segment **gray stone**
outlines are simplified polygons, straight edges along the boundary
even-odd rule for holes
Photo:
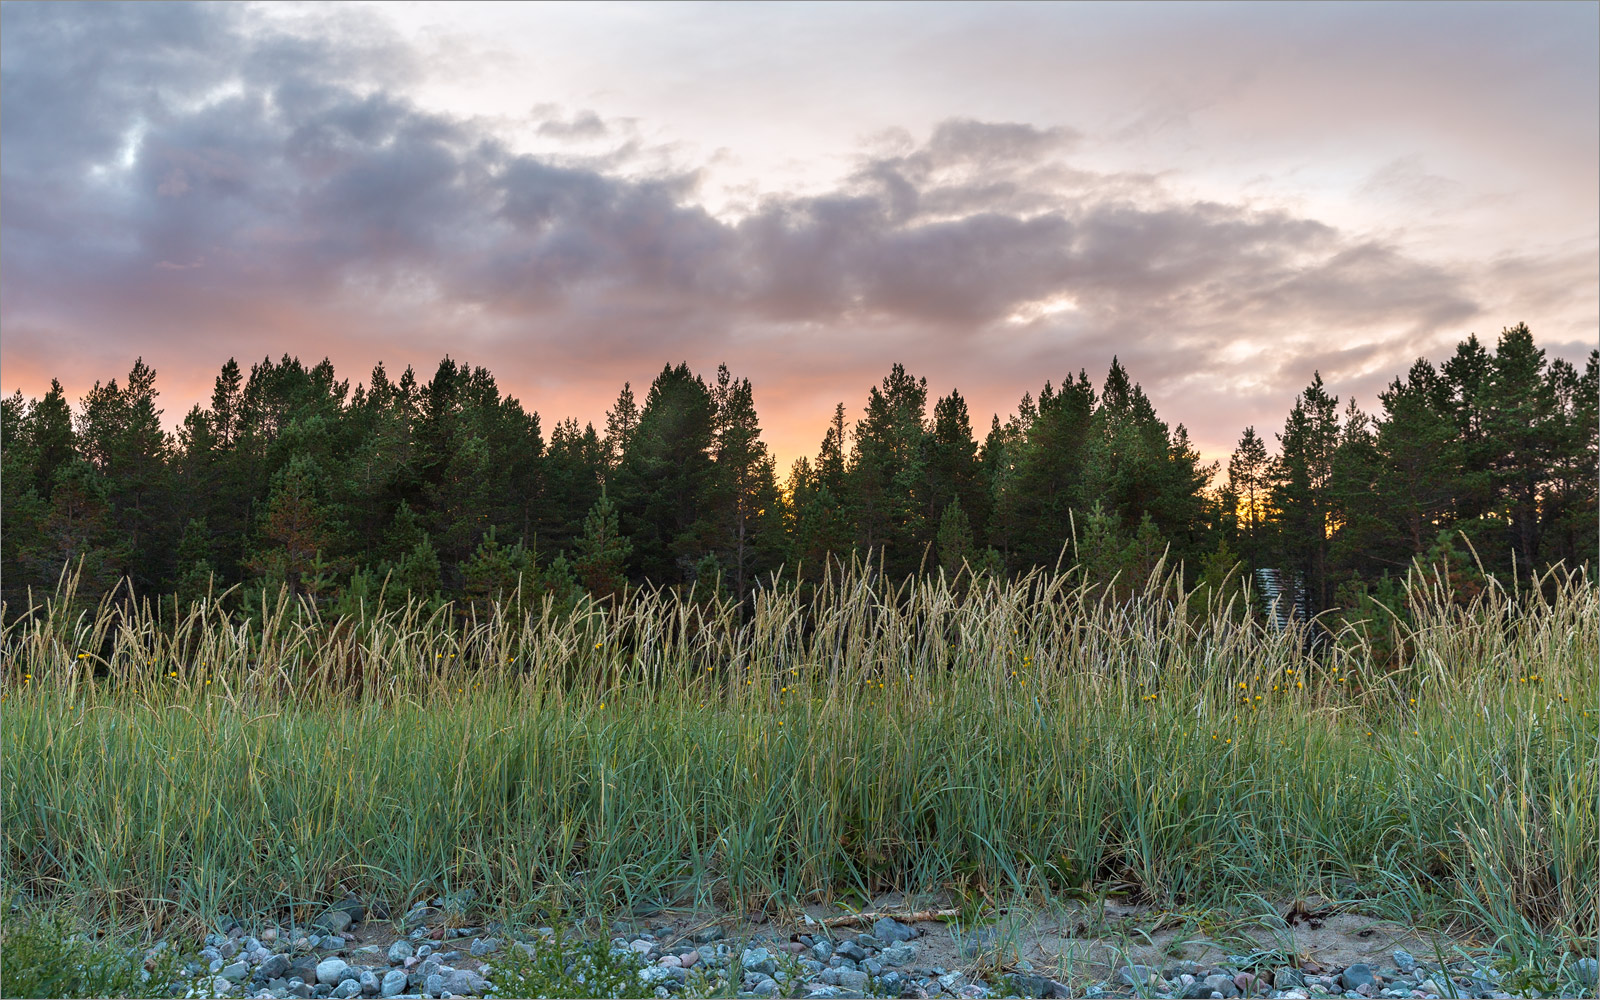
[[[291,982],[286,991],[291,995],[304,1000],[313,996],[314,992],[313,988],[309,984],[303,982]]]
[[[1213,992],[1220,992],[1224,998],[1231,998],[1239,995],[1238,987],[1230,975],[1215,974],[1206,977],[1203,982]]]
[[[1280,967],[1274,971],[1274,987],[1279,990],[1297,988],[1305,986],[1305,977],[1299,970],[1292,967]]]
[[[966,984],[964,975],[957,971],[938,975],[937,980],[941,988],[949,992],[954,993]]]
[[[208,995],[225,996],[232,992],[234,983],[225,977],[218,976],[212,978],[210,981],[209,991]]]
[[[321,937],[318,941],[318,946],[325,951],[338,951],[343,949],[345,945],[345,940],[342,936],[335,934],[328,934]]]
[[[854,970],[842,969],[837,971],[837,985],[846,990],[864,994],[869,985],[869,978],[866,973]]]
[[[855,943],[860,947],[868,951],[879,950],[883,947],[882,942],[876,937],[869,933],[860,933],[854,939]]]
[[[917,954],[917,946],[909,943],[898,942],[891,945],[883,951],[882,956],[883,961],[886,966],[904,966],[914,961]]]
[[[1401,949],[1393,952],[1391,956],[1397,970],[1404,975],[1409,975],[1416,971],[1417,963],[1415,957],[1405,950]]]
[[[882,917],[873,924],[873,936],[885,942],[903,942],[908,941],[918,936],[917,929],[889,917]]]
[[[762,997],[774,997],[778,995],[780,988],[778,983],[769,976],[759,976],[749,988],[749,992]]]
[[[1148,987],[1152,976],[1157,974],[1157,970],[1141,965],[1124,965],[1116,970],[1113,979],[1119,985],[1141,988]]]
[[[315,978],[317,983],[332,986],[336,985],[345,979],[349,968],[348,964],[341,959],[330,957],[315,965]]]
[[[387,998],[392,998],[404,992],[407,985],[407,976],[403,970],[391,969],[383,978],[380,985],[380,996]]]
[[[408,958],[413,957],[415,951],[409,942],[404,939],[399,939],[391,944],[386,954],[387,961],[391,965],[400,965]]]
[[[1574,967],[1574,977],[1581,985],[1593,989],[1600,981],[1600,960],[1594,957],[1585,957],[1578,960]]]
[[[474,971],[462,969],[456,969],[444,974],[444,988],[453,994],[466,996],[481,995],[486,983],[483,977]]]
[[[492,954],[500,949],[501,941],[496,938],[474,938],[469,948],[471,955],[475,957],[482,957]]]
[[[854,941],[844,941],[836,947],[834,953],[839,956],[854,961],[859,961],[867,957],[865,950]]]
[[[366,996],[372,996],[377,995],[380,989],[380,979],[374,970],[366,969],[361,972],[359,978],[361,993]]]
[[[712,925],[695,932],[690,939],[698,944],[708,944],[724,939],[724,930],[719,926]]]
[[[239,946],[233,939],[223,939],[216,948],[223,959],[232,959],[239,951]]]
[[[884,965],[882,961],[877,958],[869,958],[860,962],[860,969],[873,977],[880,976],[884,970]]]
[[[812,946],[812,951],[818,960],[824,962],[828,961],[832,957],[834,950],[833,946],[828,940],[819,940]]]
[[[1361,986],[1376,987],[1376,980],[1369,966],[1363,963],[1356,963],[1347,967],[1340,976],[1340,982],[1345,990],[1358,990]]]
[[[221,975],[234,982],[240,981],[247,977],[249,970],[248,964],[243,961],[237,961],[223,967],[220,971]]]
[[[337,1000],[345,1000],[358,996],[361,992],[361,986],[359,980],[355,978],[345,978],[329,995]]]
[[[351,914],[343,909],[329,909],[321,914],[312,921],[312,926],[333,934],[340,934],[350,926],[353,921]]]
[[[741,966],[744,972],[768,976],[774,975],[776,971],[776,961],[767,949],[763,948],[745,949],[741,956]]]
[[[1012,977],[1012,989],[1020,996],[1037,1000],[1054,996],[1054,984],[1048,978],[1032,975],[1017,975]]]

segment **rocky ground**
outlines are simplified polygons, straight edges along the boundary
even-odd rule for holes
[[[1187,925],[1140,919],[1142,911],[1101,907],[1088,919],[1088,911],[1011,916],[963,931],[958,924],[932,921],[909,923],[887,917],[849,927],[827,927],[821,909],[781,922],[659,914],[658,918],[616,924],[608,946],[590,951],[614,978],[603,981],[591,958],[574,957],[554,964],[569,976],[557,989],[579,996],[590,983],[615,995],[664,998],[702,996],[838,998],[872,996],[973,998],[1022,997],[1296,998],[1505,998],[1539,993],[1496,972],[1489,953],[1452,942],[1449,955],[1384,921],[1302,907],[1283,920],[1204,938]],[[551,929],[476,925],[458,902],[436,899],[394,916],[353,899],[322,913],[307,928],[233,926],[208,936],[173,988],[175,995],[275,998],[514,996],[530,961],[556,947]],[[1595,995],[1596,958],[1577,958],[1543,985],[1544,995]]]

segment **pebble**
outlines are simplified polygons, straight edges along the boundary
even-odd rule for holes
[[[353,978],[345,978],[329,995],[336,1000],[347,1000],[360,994],[361,990],[360,982]]]
[[[853,961],[859,961],[867,957],[865,950],[854,941],[844,941],[834,949],[834,954]]]
[[[388,998],[394,997],[405,991],[407,984],[407,976],[403,971],[397,969],[387,972],[381,981],[379,993],[381,997]]]
[[[741,966],[745,973],[754,973],[759,975],[772,976],[776,971],[776,961],[766,948],[745,949],[741,956]]]
[[[663,947],[675,928],[670,923],[651,925],[651,934],[618,924],[612,952],[636,964],[642,995],[666,1000],[683,996],[691,967],[709,994],[769,1000],[781,996],[836,1000],[869,995],[915,999],[997,1000],[1014,997],[1042,1000],[1071,996],[1111,999],[1136,995],[1173,1000],[1256,997],[1266,1000],[1419,1000],[1455,995],[1491,1000],[1511,999],[1486,971],[1493,956],[1464,957],[1441,968],[1421,963],[1403,949],[1392,952],[1393,968],[1354,963],[1343,968],[1261,967],[1248,956],[1220,955],[1209,965],[1177,959],[1160,968],[1127,963],[1111,971],[1111,982],[1058,983],[1016,954],[988,982],[963,963],[952,969],[917,967],[919,930],[884,917],[849,940],[831,942],[822,933],[762,936],[728,942],[721,927],[700,928],[691,938],[709,938],[695,946]],[[345,950],[346,938],[331,932],[300,939],[265,926],[253,937],[230,923],[228,934],[210,934],[188,965],[187,980],[172,983],[174,995],[198,996],[213,983],[234,998],[326,1000],[469,997],[495,992],[494,971],[487,964],[480,972],[454,966],[503,952],[507,940],[528,951],[523,931],[493,923],[486,927],[438,929],[433,936],[462,947],[460,951],[405,939]],[[1558,977],[1569,990],[1592,996],[1599,964],[1593,957],[1570,961]],[[991,927],[957,939],[957,946],[984,943],[989,957],[997,940]],[[728,981],[735,968],[743,972],[741,981]]]
[[[1341,984],[1345,990],[1354,990],[1359,991],[1360,987],[1365,986],[1370,988],[1376,986],[1376,980],[1369,966],[1362,963],[1355,963],[1345,969],[1339,978]]]
[[[1580,984],[1592,990],[1600,983],[1600,959],[1593,957],[1585,957],[1576,961],[1574,971],[1575,977]]]
[[[341,959],[335,958],[326,959],[316,965],[315,974],[318,983],[331,986],[336,986],[344,979],[349,968],[348,964]]]
[[[873,935],[883,941],[896,942],[904,942],[909,941],[918,936],[916,929],[887,916],[876,921],[873,926]]]
[[[854,970],[842,969],[837,972],[838,986],[846,990],[862,993],[866,991],[870,980],[866,973]]]

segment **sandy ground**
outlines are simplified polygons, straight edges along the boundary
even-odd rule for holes
[[[1256,956],[1265,968],[1292,962],[1312,972],[1363,962],[1376,968],[1392,966],[1391,952],[1403,948],[1423,961],[1449,960],[1479,943],[1464,938],[1417,932],[1402,925],[1336,909],[1323,900],[1285,901],[1270,915],[1239,919],[1201,912],[1166,912],[1147,907],[1116,904],[1069,904],[1055,909],[1019,908],[987,915],[975,925],[963,926],[959,920],[930,920],[913,924],[921,933],[915,966],[984,975],[1025,970],[1073,984],[1110,980],[1115,968],[1127,963],[1163,968],[1185,960],[1203,965],[1227,961],[1224,956]],[[806,934],[840,939],[871,931],[870,925],[823,928],[820,921],[849,911],[819,905],[771,916],[665,910],[616,923],[634,934],[649,932],[665,945],[680,944],[687,950],[696,931],[716,925],[732,943],[758,937],[781,943]],[[348,956],[352,964],[384,966],[383,950],[401,934],[394,921],[367,921],[346,932],[348,950],[377,945],[377,950]],[[948,907],[950,901],[934,898],[905,899],[892,893],[872,900],[860,909],[901,913]],[[482,963],[467,956],[469,938],[434,940],[435,948],[460,950],[457,968],[480,968]]]

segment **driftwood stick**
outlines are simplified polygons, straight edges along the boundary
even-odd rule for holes
[[[929,921],[959,916],[959,909],[938,909],[917,911],[906,913],[887,911],[869,911],[826,918],[814,921],[824,927],[852,926],[871,922],[887,917],[906,923]]]

